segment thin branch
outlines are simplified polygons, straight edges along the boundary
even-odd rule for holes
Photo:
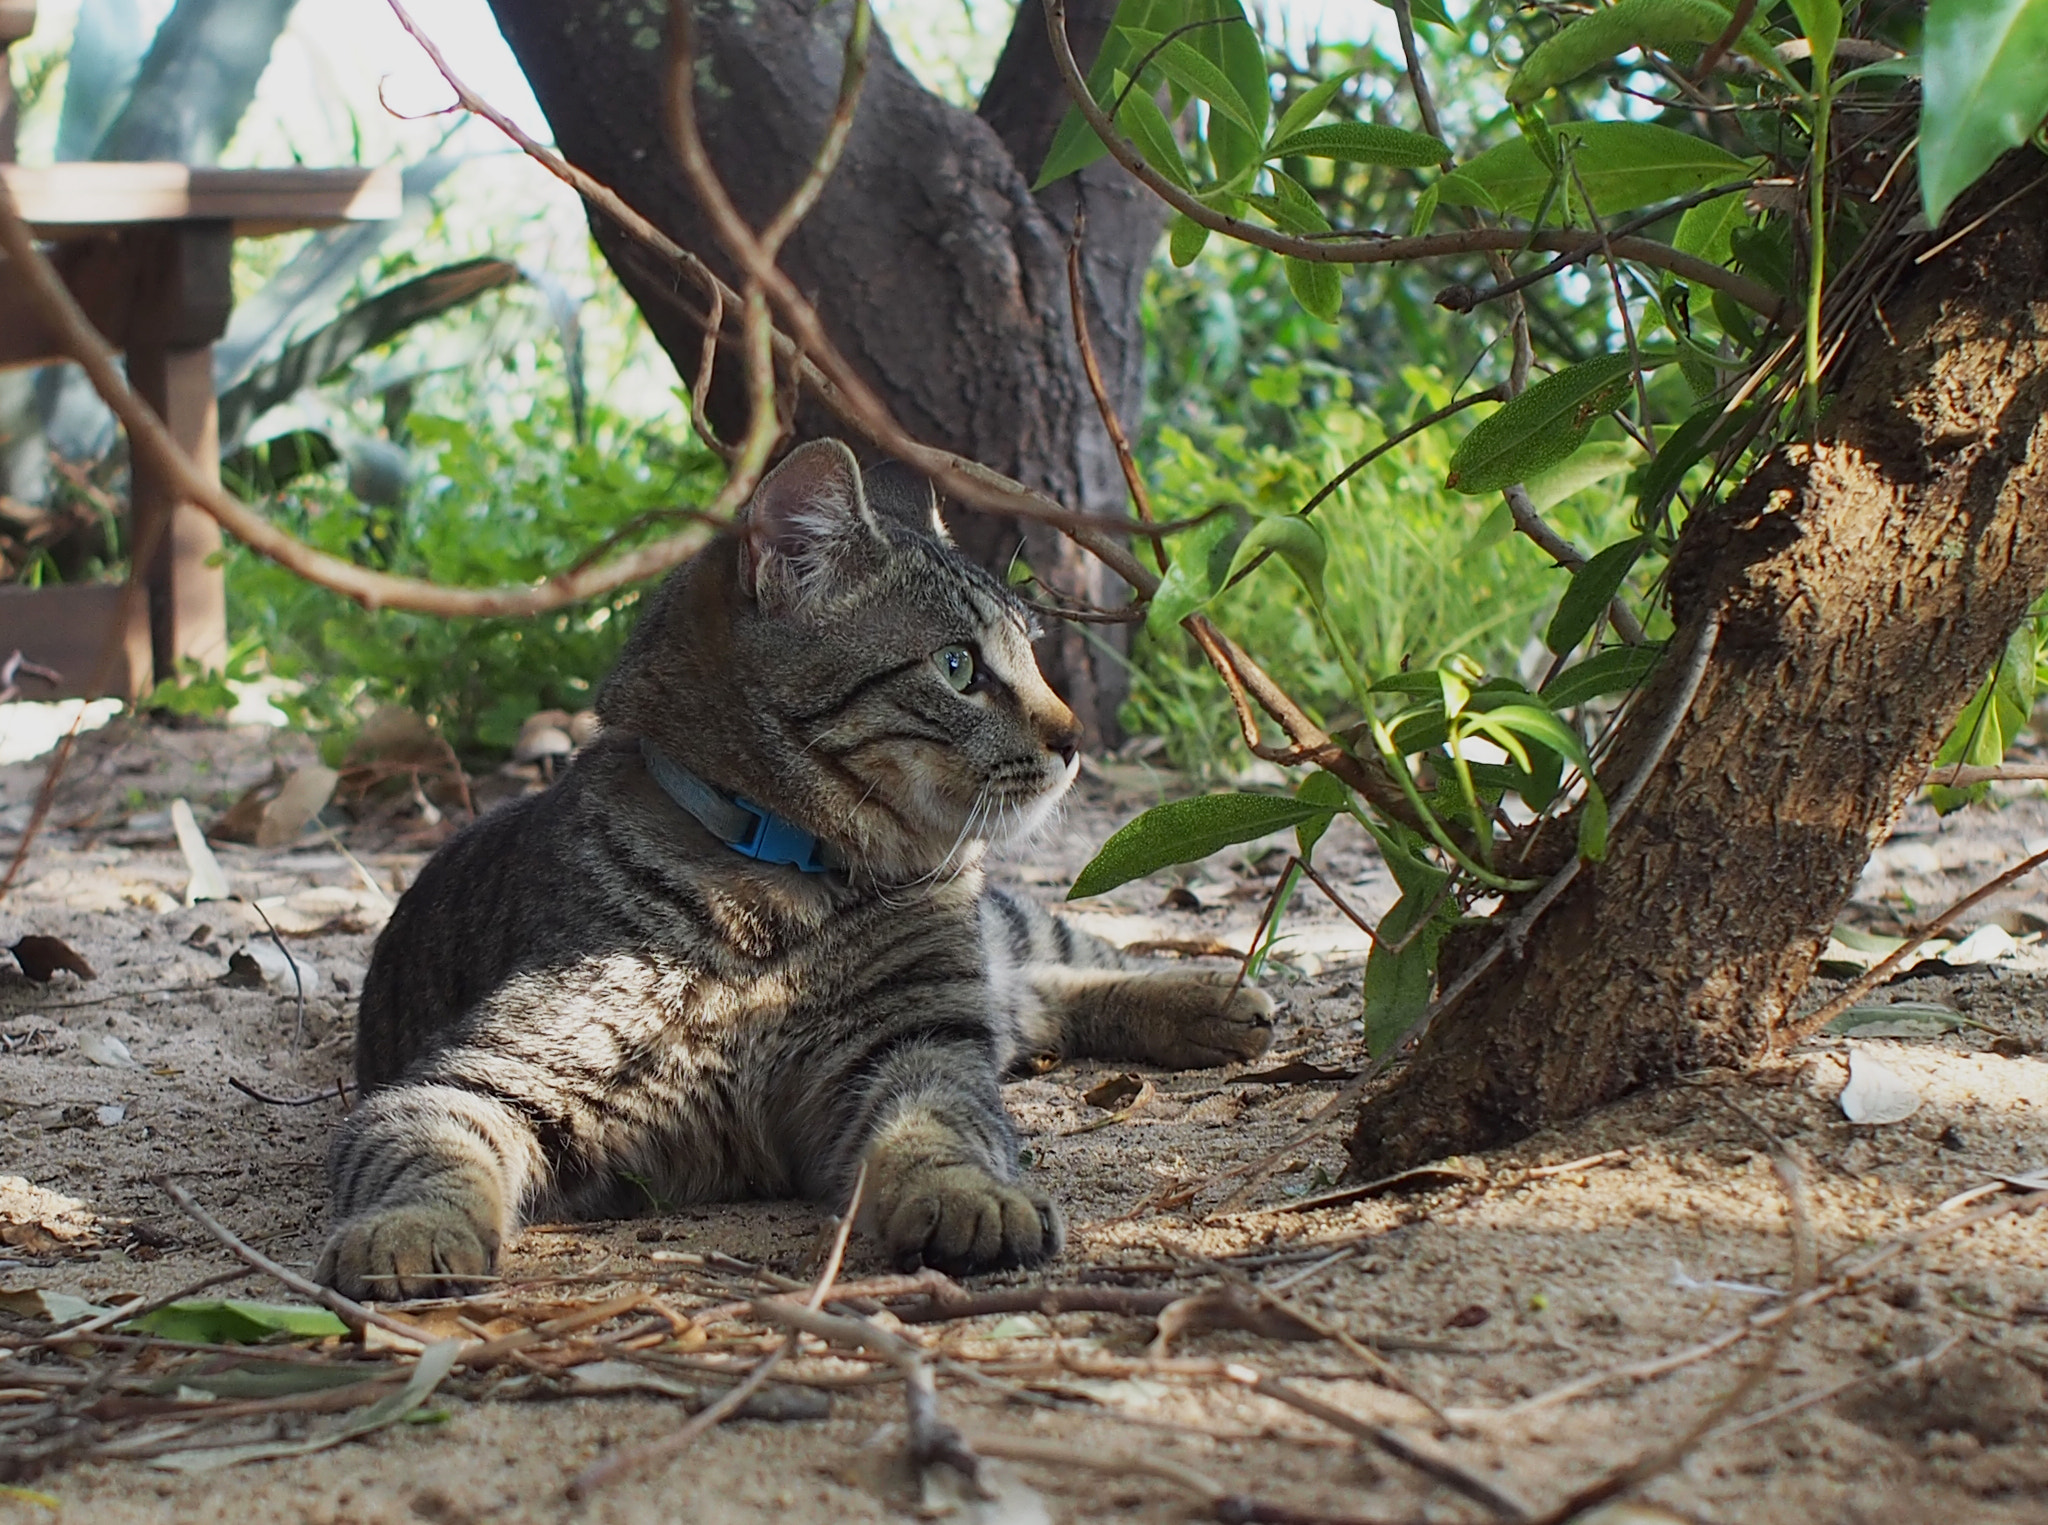
[[[1816,1011],[1789,1024],[1774,1040],[1774,1047],[1786,1047],[1810,1037],[1892,975],[1911,955],[1973,907],[2048,861],[2048,849],[2042,849],[2009,868],[1955,902],[1911,933],[1908,939]]]
[[[338,592],[371,609],[396,608],[443,616],[530,615],[558,609],[667,572],[699,547],[699,536],[674,536],[637,549],[595,568],[561,574],[525,587],[448,588],[426,580],[375,571],[318,551],[272,525],[198,470],[176,444],[155,412],[130,388],[110,347],[94,328],[34,242],[10,195],[0,186],[0,242],[39,314],[57,335],[61,348],[84,368],[94,388],[126,429],[133,457],[147,461],[176,496],[199,507],[238,540],[306,580]],[[750,492],[754,483],[738,473],[729,478],[707,513],[728,518]]]
[[[1528,494],[1524,484],[1516,483],[1503,490],[1514,527],[1567,570],[1576,572],[1586,564],[1588,558],[1546,522]],[[1638,646],[1644,643],[1646,634],[1639,620],[1618,595],[1608,605],[1608,617],[1616,635],[1629,645]]]
[[[1226,1373],[1250,1390],[1282,1403],[1367,1443],[1483,1507],[1498,1519],[1517,1522],[1530,1520],[1530,1512],[1524,1504],[1446,1457],[1423,1449],[1391,1427],[1362,1420],[1340,1408],[1306,1394],[1285,1381],[1233,1362]]]
[[[1081,256],[1086,226],[1086,205],[1076,204],[1073,233],[1067,252],[1067,270],[1073,328],[1084,372],[1100,417],[1113,445],[1133,506],[1140,520],[1150,524],[1156,520],[1148,491],[1134,458],[1126,432],[1107,391],[1090,338],[1081,270]],[[1163,539],[1155,533],[1150,538],[1155,560],[1162,575],[1167,571],[1168,561]]]
[[[1214,210],[1154,171],[1090,95],[1065,33],[1065,0],[1045,0],[1052,52],[1074,104],[1117,161],[1152,192],[1198,225],[1269,251],[1314,262],[1370,264],[1387,263],[1473,252],[1577,249],[1584,235],[1564,230],[1522,230],[1488,227],[1409,237],[1306,238],[1273,230]],[[1616,256],[1670,271],[1688,281],[1723,291],[1744,305],[1775,321],[1787,304],[1782,296],[1756,280],[1731,272],[1704,259],[1651,240],[1631,237],[1613,242]]]
[[[1448,310],[1465,314],[1488,302],[1513,295],[1601,252],[1608,244],[1605,236],[1590,237],[1578,249],[1559,254],[1544,266],[1508,281],[1483,288],[1460,285],[1446,286],[1435,295],[1435,304]],[[1710,200],[1749,189],[1759,182],[1751,179],[1715,186],[1665,203],[1610,230],[1610,237],[1623,237]]]
[[[752,1312],[762,1320],[816,1336],[842,1348],[864,1349],[887,1360],[903,1374],[906,1386],[910,1459],[919,1468],[938,1463],[949,1465],[973,1487],[980,1488],[980,1459],[957,1429],[939,1418],[935,1378],[919,1345],[866,1319],[827,1314],[778,1299],[763,1299],[752,1304]]]
[[[854,10],[843,50],[842,80],[834,111],[820,147],[804,178],[780,210],[759,235],[759,246],[765,259],[773,261],[784,242],[813,207],[841,159],[850,132],[866,75],[872,16],[869,0],[853,0]]]

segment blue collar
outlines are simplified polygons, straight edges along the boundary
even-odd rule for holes
[[[640,753],[650,775],[675,804],[730,848],[746,858],[770,864],[792,866],[809,875],[842,871],[848,866],[839,849],[743,797],[728,796],[672,761],[645,735],[640,740]]]

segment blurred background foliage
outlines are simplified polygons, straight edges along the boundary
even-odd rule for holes
[[[515,582],[674,528],[673,510],[709,498],[721,466],[693,437],[673,372],[592,249],[575,199],[475,122],[356,111],[364,99],[430,114],[446,97],[433,77],[390,76],[384,6],[326,8],[211,0],[271,29],[269,67],[239,104],[227,98],[180,142],[180,157],[235,163],[405,162],[408,213],[396,224],[239,244],[236,327],[220,348],[230,402],[224,466],[232,483],[319,548],[444,582]],[[1492,312],[1447,325],[1431,297],[1456,268],[1367,267],[1351,276],[1335,324],[1304,313],[1271,255],[1214,239],[1184,270],[1160,254],[1147,288],[1148,405],[1134,429],[1162,511],[1176,517],[1234,501],[1263,514],[1292,509],[1358,453],[1506,363]],[[637,589],[543,621],[443,620],[364,610],[238,549],[229,551],[233,679],[290,679],[264,686],[297,722],[342,727],[383,702],[418,708],[471,756],[504,749],[532,710],[586,704],[628,624]],[[1541,626],[1564,578],[1491,504],[1444,488],[1448,456],[1468,426],[1464,415],[1386,455],[1323,505],[1331,614],[1369,676],[1466,653],[1490,671],[1542,673]],[[48,374],[0,396],[9,450],[8,501],[67,511],[75,530],[63,544],[0,545],[17,580],[119,575],[115,516],[126,472],[116,434],[74,381]],[[13,63],[24,97],[24,158],[85,155],[131,107],[162,0],[59,0]],[[1287,4],[1264,16],[1272,64],[1290,99],[1324,78],[1348,76],[1333,116],[1401,120],[1399,52],[1385,11]],[[1226,705],[1186,639],[1139,633],[1126,724],[1134,736],[1162,738],[1173,762],[1215,776],[1243,766]],[[1329,725],[1357,719],[1350,687],[1307,616],[1298,584],[1274,567],[1224,597],[1226,625]],[[892,0],[877,12],[907,62],[949,99],[972,101],[1011,21],[1000,0]],[[1453,139],[1511,139],[1492,49],[1516,24],[1504,14],[1466,40],[1423,27]],[[1335,225],[1400,230],[1415,184],[1408,171],[1318,161],[1295,167]],[[524,121],[539,117],[479,0],[418,6],[429,31],[470,50],[456,65]],[[1609,347],[1610,304],[1571,274],[1535,290],[1537,326],[1551,352],[1594,353]],[[1619,472],[1562,485],[1547,513],[1578,544],[1606,545],[1627,527]],[[158,703],[203,712],[228,690],[195,674]],[[509,268],[476,280],[463,273],[488,258]]]

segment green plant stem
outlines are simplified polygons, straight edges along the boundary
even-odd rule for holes
[[[1804,387],[1809,421],[1817,428],[1819,417],[1820,349],[1822,306],[1826,264],[1826,176],[1832,100],[1828,61],[1816,57],[1813,61],[1815,76],[1814,115],[1809,173],[1809,211],[1810,267],[1808,272],[1804,334]]]
[[[1396,750],[1391,736],[1383,722],[1374,717],[1370,722],[1371,735],[1384,765],[1396,780],[1405,797],[1432,839],[1461,869],[1488,887],[1504,891],[1521,891],[1538,887],[1542,881],[1507,878],[1476,862],[1455,844],[1418,791],[1405,761]]]

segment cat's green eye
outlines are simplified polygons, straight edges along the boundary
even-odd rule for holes
[[[967,647],[954,646],[943,649],[934,655],[933,661],[949,686],[957,692],[965,692],[975,676],[975,661],[972,653]]]

